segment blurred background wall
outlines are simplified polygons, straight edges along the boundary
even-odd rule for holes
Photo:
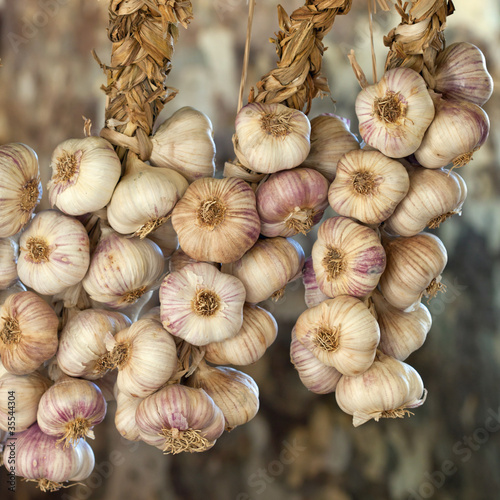
[[[52,494],[54,498],[78,499],[265,500],[359,500],[405,499],[476,500],[500,498],[500,433],[486,430],[485,424],[495,418],[500,423],[500,335],[498,324],[500,297],[500,149],[500,92],[496,92],[485,107],[491,119],[491,138],[475,156],[473,162],[461,170],[470,190],[462,215],[446,222],[438,232],[449,252],[449,262],[443,277],[449,291],[430,302],[434,323],[424,347],[407,359],[421,374],[429,393],[426,403],[410,419],[370,422],[355,430],[349,417],[337,408],[334,396],[316,396],[304,389],[289,361],[289,336],[295,318],[305,308],[301,283],[290,284],[284,299],[277,304],[267,304],[280,322],[279,338],[261,361],[245,370],[256,379],[261,391],[261,409],[254,421],[223,436],[209,453],[170,457],[147,445],[124,442],[113,426],[113,405],[105,422],[96,428],[96,473],[83,485]],[[90,53],[94,47],[103,61],[108,62],[110,49],[106,35],[107,0],[0,0],[0,143],[22,141],[37,150],[46,182],[50,155],[55,146],[66,138],[83,136],[83,115],[92,119],[95,134],[103,124],[104,95],[99,88],[106,80]],[[233,156],[231,144],[243,53],[247,6],[246,0],[194,0],[195,17],[188,30],[181,31],[168,84],[181,90],[179,96],[164,109],[163,118],[185,105],[192,105],[209,115],[214,125],[218,167]],[[314,103],[311,118],[322,112],[333,112],[351,119],[353,132],[357,132],[354,102],[358,86],[345,56],[352,47],[370,80],[371,58],[366,2],[356,0],[349,16],[339,17],[325,40],[324,67],[333,95]],[[482,48],[495,81],[500,87],[500,8],[498,0],[455,0],[456,13],[449,18],[446,42],[469,41]],[[274,0],[257,0],[247,91],[276,61],[274,47],[267,40],[278,28]],[[386,54],[381,37],[400,22],[394,13],[377,12],[373,21],[379,76]],[[18,481],[16,499],[34,499],[43,496],[33,485]],[[0,473],[0,498],[8,498],[5,470]],[[303,2],[289,0],[282,3],[289,13]],[[310,250],[311,239],[301,238],[307,254]]]

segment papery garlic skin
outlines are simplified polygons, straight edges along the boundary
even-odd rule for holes
[[[237,334],[233,337],[219,342],[214,342],[210,343],[205,346],[205,359],[210,362],[216,364],[230,364],[238,366],[246,366],[254,363],[260,359],[264,354],[269,346],[275,341],[278,331],[278,326],[276,320],[270,312],[261,307],[249,304],[245,304],[243,308],[243,323],[241,328]]]
[[[175,384],[166,386],[143,400],[136,411],[136,422],[140,432],[141,439],[147,443],[160,449],[167,453],[175,454],[183,452],[202,452],[210,449],[224,431],[225,421],[223,413],[215,404],[211,397],[203,390]]]
[[[319,287],[314,270],[313,265],[312,256],[309,256],[305,261],[302,276],[302,280],[304,285],[305,291],[305,302],[308,308],[313,307],[330,298],[329,296],[323,293]]]
[[[364,141],[388,157],[401,158],[408,156],[416,151],[422,141],[425,132],[434,118],[434,106],[423,78],[414,70],[407,68],[395,68],[387,71],[378,83],[365,88],[358,94],[355,105],[357,116],[359,120],[359,130]]]
[[[385,240],[384,245],[387,255],[387,267],[380,280],[380,290],[388,302],[395,307],[402,310],[409,308],[425,295],[431,298],[435,296],[438,291],[442,291],[445,287],[440,283],[441,275],[447,263],[447,254],[446,249],[440,239],[433,234],[425,233],[420,233],[414,236],[406,238],[400,237]]]
[[[327,196],[329,184],[325,177],[313,169],[297,168],[273,174],[263,183],[258,188],[256,194],[256,203],[261,223],[261,233],[269,238],[279,236],[290,237],[299,233],[306,234],[313,226],[319,222],[328,204]]]
[[[358,150],[360,146],[356,136],[349,131],[350,124],[349,120],[332,114],[325,113],[318,116],[311,120],[311,148],[309,154],[302,164],[301,167],[311,168],[316,170],[326,177],[329,182],[333,181],[336,175],[337,164],[340,158],[349,151]]]
[[[272,173],[293,168],[301,164],[306,158],[310,149],[310,123],[305,114],[299,111],[277,103],[260,103],[252,102],[241,108],[235,119],[236,140],[235,151],[241,163],[253,171],[261,173]]]
[[[0,241],[0,290],[4,290],[10,287],[17,279],[17,261],[19,248],[16,242],[10,238],[2,238]]]
[[[256,241],[260,232],[260,222],[255,203],[255,194],[245,181],[233,178],[221,179],[206,178],[195,181],[188,188],[183,197],[177,204],[172,213],[172,221],[174,229],[178,235],[180,246],[185,253],[195,260],[200,261],[229,263],[239,259]]]
[[[80,438],[88,437],[94,439],[93,427],[102,422],[106,414],[107,404],[99,388],[93,383],[86,380],[74,379],[67,377],[58,381],[44,393],[40,400],[37,415],[37,421],[40,428],[45,434],[57,437],[59,442],[63,442],[64,446],[75,445]]]
[[[377,151],[358,150],[349,152],[338,161],[336,176],[328,191],[328,200],[331,207],[340,215],[354,218],[366,224],[379,224],[384,221],[390,216],[407,193],[410,186],[408,173],[402,164],[385,156]]]
[[[29,374],[20,376],[7,373],[0,376],[0,429],[4,431],[22,432],[35,422],[37,418],[37,411],[39,400],[50,385],[50,381],[38,372],[34,372]],[[15,418],[9,419],[9,414]],[[8,404],[14,402],[14,406]]]
[[[307,348],[324,364],[335,367],[342,374],[352,376],[358,375],[366,371],[371,365],[375,357],[376,349],[380,339],[380,330],[377,322],[368,309],[359,299],[344,295],[323,302],[317,306],[308,309],[301,314],[297,320],[295,327],[295,333],[297,340]]]
[[[241,328],[243,320],[243,306],[246,294],[244,285],[238,278],[221,272],[212,265],[204,263],[196,263],[188,265],[166,277],[162,283],[160,291],[161,318],[163,325],[171,334],[197,346],[202,346],[212,342],[218,342],[235,336]]]
[[[20,246],[20,253],[17,265],[18,274],[23,283],[42,295],[49,295],[56,294],[71,286],[78,284],[84,277],[89,266],[90,259],[88,235],[83,225],[75,219],[64,215],[54,210],[46,210],[36,215],[30,224],[22,234],[19,242]]]
[[[43,299],[31,291],[17,293],[9,296],[0,309],[0,357],[5,368],[11,373],[18,375],[27,374],[37,369],[41,364],[54,356],[57,350],[58,342],[57,332],[59,321],[55,312]]]
[[[203,113],[191,107],[183,107],[176,112],[159,126],[151,140],[153,148],[150,160],[152,165],[159,167],[168,167],[180,173],[190,182],[203,177],[213,177],[215,170],[215,144],[213,140],[213,132],[211,120]]]
[[[131,325],[131,321],[122,313],[95,309],[88,309],[79,313],[67,323],[61,333],[57,355],[57,362],[62,371],[71,377],[82,377],[90,380],[94,380],[103,377],[108,370],[104,362],[108,352],[106,345],[106,341],[115,334]]]
[[[357,427],[372,419],[378,422],[380,418],[401,418],[410,413],[408,409],[415,408],[423,404],[426,397],[426,392],[421,378],[417,371],[407,364],[390,357],[378,351],[373,365],[363,374],[355,377],[343,376],[338,383],[335,393],[337,402],[340,408],[346,413],[353,416],[353,426]]]
[[[40,201],[42,194],[42,186],[40,180],[40,174],[37,155],[29,146],[19,143],[13,143],[0,146],[0,239],[12,236],[19,232],[30,220],[34,210]]]
[[[239,260],[230,264],[222,265],[222,271],[237,277],[244,284],[246,291],[246,301],[253,304],[266,300],[272,296],[277,299],[283,295],[285,286],[292,280],[299,277],[304,263],[304,252],[299,243],[290,238],[274,237],[276,238],[261,239]],[[279,267],[275,264],[279,262]]]
[[[164,259],[159,247],[147,238],[141,239],[137,237],[127,238],[112,232],[101,239],[92,256],[88,272],[83,281],[83,287],[93,300],[115,309],[122,309],[136,302],[143,295],[153,287],[157,285],[163,273],[164,265]]]
[[[130,397],[120,392],[118,392],[116,399],[117,403],[117,407],[114,420],[115,426],[120,434],[126,439],[130,441],[140,441],[141,439],[139,429],[136,423],[135,416],[137,408],[143,400],[142,398]]]
[[[320,225],[317,239],[313,246],[312,251],[313,268],[321,291],[330,297],[335,297],[339,295],[351,295],[355,297],[363,297],[370,293],[377,285],[386,266],[386,258],[384,249],[375,231],[346,217],[333,217],[325,221]]]
[[[70,139],[59,144],[53,152],[51,161],[52,177],[48,184],[49,199],[52,207],[56,207],[68,215],[81,215],[99,210],[108,204],[121,174],[121,163],[112,145],[103,138],[92,136],[81,139]]]
[[[324,364],[306,347],[296,338],[295,331],[295,327],[292,331],[292,338],[290,348],[290,360],[299,375],[301,381],[306,388],[312,392],[318,394],[328,394],[334,392],[338,382],[343,375],[335,368]]]

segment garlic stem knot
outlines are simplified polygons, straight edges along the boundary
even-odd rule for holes
[[[352,184],[355,191],[359,194],[363,195],[367,195],[373,192],[375,185],[374,176],[372,173],[365,171],[357,171],[352,177]]]
[[[285,286],[281,288],[274,292],[271,296],[271,300],[274,302],[278,302],[284,295],[286,287],[286,284]]]
[[[292,127],[290,123],[292,119],[293,113],[291,110],[290,112],[276,113],[264,113],[261,118],[261,128],[268,134],[278,138],[286,136],[292,132]]]
[[[36,487],[40,489],[43,492],[54,492],[59,490],[62,488],[66,489],[72,487],[84,484],[79,482],[68,485],[65,485],[61,482],[52,481],[47,479],[42,478],[38,479],[29,479],[23,478],[23,481],[28,482],[33,482],[37,483]]]
[[[458,213],[460,213],[457,211],[451,211],[444,214],[437,216],[433,218],[428,222],[427,227],[430,229],[435,229],[439,227],[441,223],[442,223],[449,218]]]
[[[313,342],[316,346],[328,352],[335,352],[339,347],[339,338],[340,328],[336,327],[332,328],[324,325],[320,325],[316,330]]]
[[[132,304],[137,300],[145,293],[147,288],[146,286],[143,286],[136,289],[126,292],[123,296],[123,301],[129,304]]]
[[[5,323],[0,333],[0,339],[3,343],[7,345],[16,344],[21,341],[22,334],[21,330],[19,326],[19,322],[16,318],[10,317],[2,317]]]
[[[33,263],[38,263],[48,261],[50,253],[50,249],[49,246],[44,238],[36,237],[29,237],[26,243],[26,247],[27,255]]]
[[[169,220],[170,216],[156,218],[152,219],[143,225],[138,229],[134,235],[142,239],[149,235],[149,234],[157,229],[162,225]]]
[[[401,94],[393,91],[387,91],[384,97],[376,98],[374,102],[374,109],[373,114],[379,117],[383,122],[393,124],[399,122],[401,118],[405,118],[407,105],[403,102]]]
[[[477,148],[472,151],[464,153],[460,155],[453,159],[453,168],[459,168],[464,166],[468,164],[473,159],[473,155],[478,148]]]
[[[408,410],[403,406],[402,407],[391,410],[387,410],[382,412],[379,417],[380,418],[403,418],[406,416],[410,416],[414,415],[414,413]],[[375,420],[378,421],[378,419]]]
[[[96,372],[104,374],[108,371],[123,366],[128,359],[130,355],[129,344],[128,342],[122,342],[120,343],[116,343],[112,350],[101,356],[96,360]]]
[[[215,197],[203,201],[200,205],[197,214],[198,221],[201,226],[211,231],[220,224],[224,221],[226,209],[225,205],[217,198]]]
[[[295,207],[293,211],[284,219],[284,223],[286,227],[302,234],[306,235],[314,224],[314,218],[318,211],[310,208]]]
[[[53,177],[53,181],[56,183],[62,183],[70,181],[78,171],[78,160],[77,156],[80,151],[78,151],[74,154],[69,153],[64,151],[62,155],[57,158],[56,167],[55,165],[56,171]]]
[[[197,292],[192,302],[192,307],[195,313],[201,316],[207,317],[212,316],[219,310],[221,301],[219,296],[212,290],[200,288]]]
[[[162,429],[162,431],[159,435],[165,437],[165,444],[163,450],[164,454],[177,454],[183,452],[202,452],[212,447],[212,444],[206,438],[201,435],[199,430],[188,429],[186,430],[180,430],[176,428],[169,429]]]
[[[30,216],[37,203],[40,194],[39,189],[39,184],[40,180],[38,177],[27,182],[22,189],[20,200],[20,209],[25,212],[29,212]]]
[[[94,432],[90,431],[91,423],[85,418],[79,417],[74,420],[67,423],[65,432],[63,436],[55,442],[57,446],[60,442],[64,442],[63,448],[70,446],[76,446],[79,439],[87,436],[93,438],[93,433]]]
[[[343,272],[344,268],[344,254],[338,249],[328,246],[327,249],[328,249],[322,261],[322,263],[328,274],[327,279],[331,281],[339,277],[339,275]]]
[[[440,292],[444,293],[446,290],[446,285],[442,283],[435,278],[430,282],[430,283],[426,289],[424,295],[428,298],[427,303],[429,303],[431,299],[435,297],[436,296],[438,292]]]

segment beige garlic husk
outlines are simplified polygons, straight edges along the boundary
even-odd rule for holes
[[[164,270],[164,259],[160,248],[148,238],[141,239],[137,237],[129,238],[121,236],[114,232],[110,232],[101,239],[92,256],[88,272],[83,281],[83,287],[92,299],[109,307],[119,309],[124,308],[135,303],[147,292],[158,286]]]
[[[0,238],[5,238],[15,235],[29,222],[36,207],[41,200],[42,190],[38,160],[35,151],[28,146],[20,143],[12,143],[0,146],[0,178],[2,182],[0,186]]]
[[[255,194],[244,180],[232,178],[220,179],[207,178],[194,181],[188,188],[183,197],[177,204],[172,213],[172,221],[174,229],[178,235],[180,246],[185,253],[197,261],[203,261],[229,263],[239,259],[256,241],[260,232],[260,221],[256,207]]]
[[[349,152],[361,148],[355,135],[350,132],[350,124],[349,120],[332,114],[325,113],[318,116],[311,120],[311,148],[307,157],[304,161],[301,166],[314,169],[322,174],[331,182],[335,179],[337,166],[339,159],[345,154]]]
[[[379,224],[389,217],[407,193],[410,185],[409,176],[404,166],[399,162],[391,159],[376,151],[357,150],[349,152],[338,161],[336,176],[328,191],[328,200],[331,207],[340,215],[354,218],[366,224]]]
[[[155,319],[140,319],[127,328],[117,333],[114,337],[108,336],[106,343],[108,350],[108,357],[100,362],[112,369],[117,367],[118,373],[116,387],[122,393],[131,397],[145,398],[165,384],[177,370],[177,349],[173,338]]]
[[[394,212],[387,220],[384,227],[388,232],[404,236],[412,236],[418,234],[426,228],[434,229],[447,219],[456,214],[461,214],[461,210],[467,194],[466,183],[455,171],[426,169],[421,167],[416,167],[410,173],[410,188],[406,196],[397,207]]]
[[[340,408],[346,413],[353,416],[353,426],[357,427],[372,419],[378,422],[380,418],[402,418],[406,415],[412,415],[411,409],[421,406],[425,401],[427,392],[424,388],[422,380],[416,370],[409,365],[377,351],[377,355],[371,367],[361,375],[354,377],[343,376],[337,385],[335,393],[337,402]]]
[[[0,376],[0,429],[6,431],[21,432],[25,430],[37,420],[37,410],[40,399],[44,393],[50,386],[50,380],[35,371],[25,375],[17,375],[6,373]],[[9,420],[9,416],[14,417]]]
[[[264,236],[271,237],[281,236],[290,237],[299,233],[306,234],[316,224],[320,221],[328,204],[327,196],[329,183],[323,175],[312,169],[297,168],[273,174],[263,183],[258,188],[256,194],[256,203],[261,223],[261,232]]]
[[[142,398],[130,397],[123,393],[119,392],[116,396],[117,406],[114,419],[116,430],[126,439],[130,441],[140,441],[141,439],[139,429],[136,423],[135,416],[137,408],[143,400]]]
[[[89,438],[94,439],[93,427],[102,422],[106,414],[107,406],[105,399],[97,385],[87,380],[64,377],[59,380],[46,391],[41,398],[38,406],[37,421],[40,428],[45,434],[57,437],[57,443],[63,443],[63,447],[73,446],[81,439]]]
[[[322,363],[335,368],[342,374],[351,376],[358,375],[366,371],[373,362],[380,337],[380,331],[376,320],[363,302],[356,298],[347,295],[343,295],[323,302],[317,306],[308,309],[301,314],[297,320],[295,327],[296,339],[312,352]]]
[[[243,282],[246,290],[246,301],[254,304],[266,300],[271,297],[276,300],[282,297],[286,286],[289,282],[300,277],[304,262],[304,251],[298,242],[290,238],[276,237],[275,238],[261,239],[239,260],[230,264],[224,264],[221,268],[223,272],[231,274]]]
[[[371,296],[374,303],[380,329],[380,343],[378,348],[384,353],[397,359],[403,361],[412,353],[420,348],[425,341],[432,324],[432,318],[430,313],[426,306],[421,303],[412,311],[405,312],[398,309],[389,304],[380,292],[376,291]]]
[[[57,146],[52,155],[51,162],[52,176],[47,186],[51,205],[69,215],[81,215],[99,210],[108,204],[121,174],[121,163],[112,145],[104,139],[99,137],[90,136],[80,139],[68,139]]]
[[[245,424],[255,417],[259,408],[259,390],[257,385],[253,379],[248,375],[235,369],[227,367],[211,367],[202,361],[194,373],[187,379],[187,383],[190,387],[201,388],[211,397],[216,405],[221,409],[225,419],[225,428],[228,432],[240,425]]]
[[[162,283],[160,291],[161,318],[163,325],[171,334],[197,346],[203,346],[211,342],[218,342],[235,336],[241,328],[243,320],[243,308],[246,294],[244,285],[238,278],[221,272],[211,264],[203,263],[188,264],[180,270],[169,274]]]
[[[141,439],[147,443],[162,450],[167,454],[177,454],[183,452],[202,452],[211,448],[224,431],[225,421],[223,413],[215,404],[212,398],[203,390],[176,384],[172,384],[163,388],[143,400],[136,411],[136,422],[140,432]]]
[[[305,298],[305,302],[308,308],[313,307],[330,298],[329,296],[322,292],[318,284],[315,272],[314,272],[312,256],[309,256],[305,261],[303,270],[302,275],[302,279],[305,291],[304,298]]]
[[[37,214],[22,234],[19,242],[20,248],[20,253],[17,265],[18,274],[23,283],[42,295],[49,295],[56,294],[80,282],[86,274],[90,262],[89,237],[84,227],[77,219],[62,214],[54,210],[46,210]]]
[[[387,71],[378,83],[365,88],[358,94],[355,105],[357,116],[359,120],[359,130],[364,141],[385,155],[392,158],[402,158],[410,155],[418,149],[426,131],[434,117],[434,105],[424,80],[416,71],[408,68],[396,68]]]
[[[387,255],[387,264],[386,269],[380,280],[380,290],[388,302],[395,307],[402,310],[412,307],[416,303],[424,296],[432,298],[440,291],[444,291],[446,287],[441,282],[441,275],[447,262],[447,254],[446,249],[440,239],[433,234],[425,233],[420,233],[411,237],[384,238],[384,245]]]
[[[278,331],[278,326],[276,320],[270,312],[261,307],[249,304],[245,304],[243,308],[243,323],[241,328],[237,334],[233,337],[220,342],[214,342],[210,343],[205,346],[205,359],[212,363],[221,365],[228,364],[239,366],[246,366],[254,363],[260,359],[264,354],[269,346],[275,341]]]
[[[320,290],[330,297],[347,294],[356,297],[363,297],[369,294],[377,285],[386,265],[386,258],[384,249],[375,231],[346,217],[333,217],[323,222],[319,228],[317,239],[312,248],[313,267]]]
[[[488,116],[484,110],[475,104],[466,100],[442,99],[438,94],[434,98],[436,110],[436,114],[419,147],[415,152],[415,157],[420,165],[427,168],[436,169],[452,164],[456,168],[464,166],[472,160],[473,155],[485,142],[489,134],[490,124]]]
[[[177,235],[173,227],[172,222],[170,218],[162,224],[156,229],[152,232],[148,234],[148,239],[149,239],[158,245],[162,252],[165,259],[166,258],[171,257],[174,252],[178,249],[178,240]]]
[[[233,139],[236,154],[240,162],[245,166],[255,172],[262,173],[272,173],[293,168],[301,164],[306,158],[310,149],[310,139],[311,125],[306,115],[300,111],[277,103],[259,103],[253,102],[241,108],[236,117],[235,124],[236,133]]]
[[[151,167],[140,160],[131,152],[127,159],[126,172],[117,184],[107,209],[107,216],[109,223],[113,229],[122,234],[133,234],[143,239],[168,220],[175,205],[187,189],[188,183],[184,177],[174,170],[166,168],[159,168]]]
[[[5,290],[15,283],[18,277],[17,274],[17,263],[19,248],[15,240],[11,238],[0,238],[0,290]]]
[[[292,336],[290,348],[290,360],[297,372],[303,385],[312,392],[318,394],[328,394],[334,392],[338,382],[343,375],[335,368],[324,364],[306,347],[296,338],[295,326],[292,331]]]
[[[61,370],[66,374],[73,377],[80,377],[93,380],[103,377],[109,369],[106,363],[108,352],[106,345],[110,335],[112,336],[131,325],[131,321],[123,314],[118,312],[95,309],[89,309],[80,312],[68,322],[61,332],[57,354],[57,363]]]
[[[42,298],[30,291],[16,293],[9,296],[0,309],[0,357],[5,368],[11,373],[18,375],[27,374],[39,368],[42,363],[53,357],[56,352],[58,344],[57,330],[59,322],[56,313]]]

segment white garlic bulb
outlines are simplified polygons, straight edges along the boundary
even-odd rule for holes
[[[18,244],[11,238],[2,238],[0,241],[0,290],[5,290],[15,283],[18,277],[17,272]]]
[[[121,174],[121,163],[111,144],[103,138],[91,136],[80,139],[70,139],[59,144],[53,152],[51,161],[52,177],[48,184],[49,197],[51,205],[70,215],[81,215],[101,209],[110,201],[112,194]]]

